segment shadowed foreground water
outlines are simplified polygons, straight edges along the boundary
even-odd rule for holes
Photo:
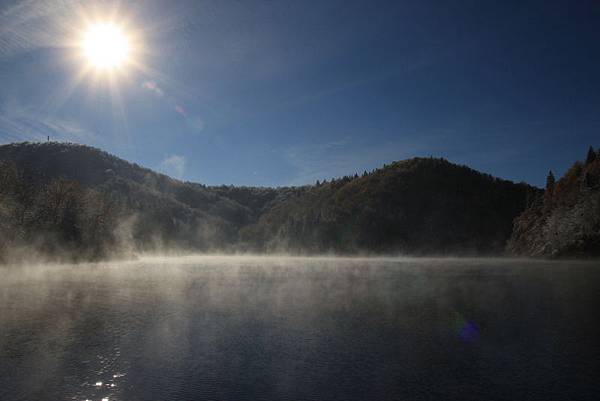
[[[600,267],[598,263],[483,260],[403,259],[399,260],[301,259],[201,257],[145,260],[133,263],[0,269],[0,400],[30,400],[266,400],[596,400],[600,395],[600,313]]]

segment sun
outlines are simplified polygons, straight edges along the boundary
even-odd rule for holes
[[[118,26],[113,23],[95,23],[86,28],[81,45],[84,55],[88,63],[94,68],[100,70],[112,70],[119,69],[126,65],[130,58],[131,48],[130,42],[124,31]]]

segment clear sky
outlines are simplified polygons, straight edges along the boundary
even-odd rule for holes
[[[94,145],[133,162],[188,180],[209,184],[274,185],[301,184],[375,168],[391,161],[418,156],[440,156],[504,178],[542,185],[549,168],[561,175],[574,160],[584,158],[588,145],[600,146],[600,2],[596,0],[534,1],[441,0],[437,1],[236,0],[158,0],[110,2],[60,0],[0,1],[0,143],[50,138]],[[137,41],[136,63],[117,74],[83,73],[78,47],[73,45],[88,20],[104,20],[123,22]]]

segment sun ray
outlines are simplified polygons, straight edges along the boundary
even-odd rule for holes
[[[111,108],[113,123],[117,126],[117,130],[120,134],[121,139],[124,134],[127,137],[124,139],[129,139],[129,127],[128,122],[126,116],[126,112],[121,95],[118,84],[115,77],[111,75],[109,78],[109,84],[110,96]]]
[[[62,88],[58,89],[51,103],[44,108],[56,112],[66,105],[79,88],[85,86],[86,99],[83,103],[91,105],[102,97],[107,96],[112,112],[111,122],[119,136],[128,137],[127,107],[122,92],[124,85],[129,85],[137,80],[141,83],[147,80],[157,80],[169,86],[179,93],[194,95],[187,90],[177,81],[152,67],[146,62],[152,55],[144,42],[155,33],[151,24],[139,24],[133,13],[136,9],[124,10],[121,3],[111,6],[100,6],[96,3],[87,7],[80,4],[72,9],[73,19],[81,22],[76,26],[65,26],[62,47],[69,51],[66,54],[74,68],[72,76]]]
[[[53,112],[55,112],[65,105],[79,86],[88,78],[91,71],[90,67],[86,66],[77,71],[73,78],[70,79],[65,87],[62,88],[62,90],[48,100],[50,104],[47,105],[47,108]]]

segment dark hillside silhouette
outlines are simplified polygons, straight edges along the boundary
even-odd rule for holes
[[[441,159],[417,158],[390,164],[369,173],[355,174],[299,187],[266,188],[223,186],[212,187],[177,180],[125,161],[100,150],[81,145],[49,142],[45,143],[23,143],[0,146],[2,188],[0,192],[0,234],[4,239],[3,254],[19,246],[40,243],[42,252],[50,254],[66,251],[73,255],[86,259],[127,252],[155,250],[285,252],[304,253],[331,252],[340,253],[489,254],[502,252],[511,232],[512,222],[541,192],[525,184],[514,184]]]
[[[439,254],[492,253],[501,252],[512,228],[512,219],[518,215],[536,195],[537,190],[525,184],[516,184],[480,173],[467,167],[455,165],[443,159],[417,158],[391,164],[361,177],[346,177],[306,189],[278,203],[266,211],[256,224],[243,228],[241,237],[262,250],[291,249],[297,251],[326,252],[332,250],[338,252],[397,252]]]

